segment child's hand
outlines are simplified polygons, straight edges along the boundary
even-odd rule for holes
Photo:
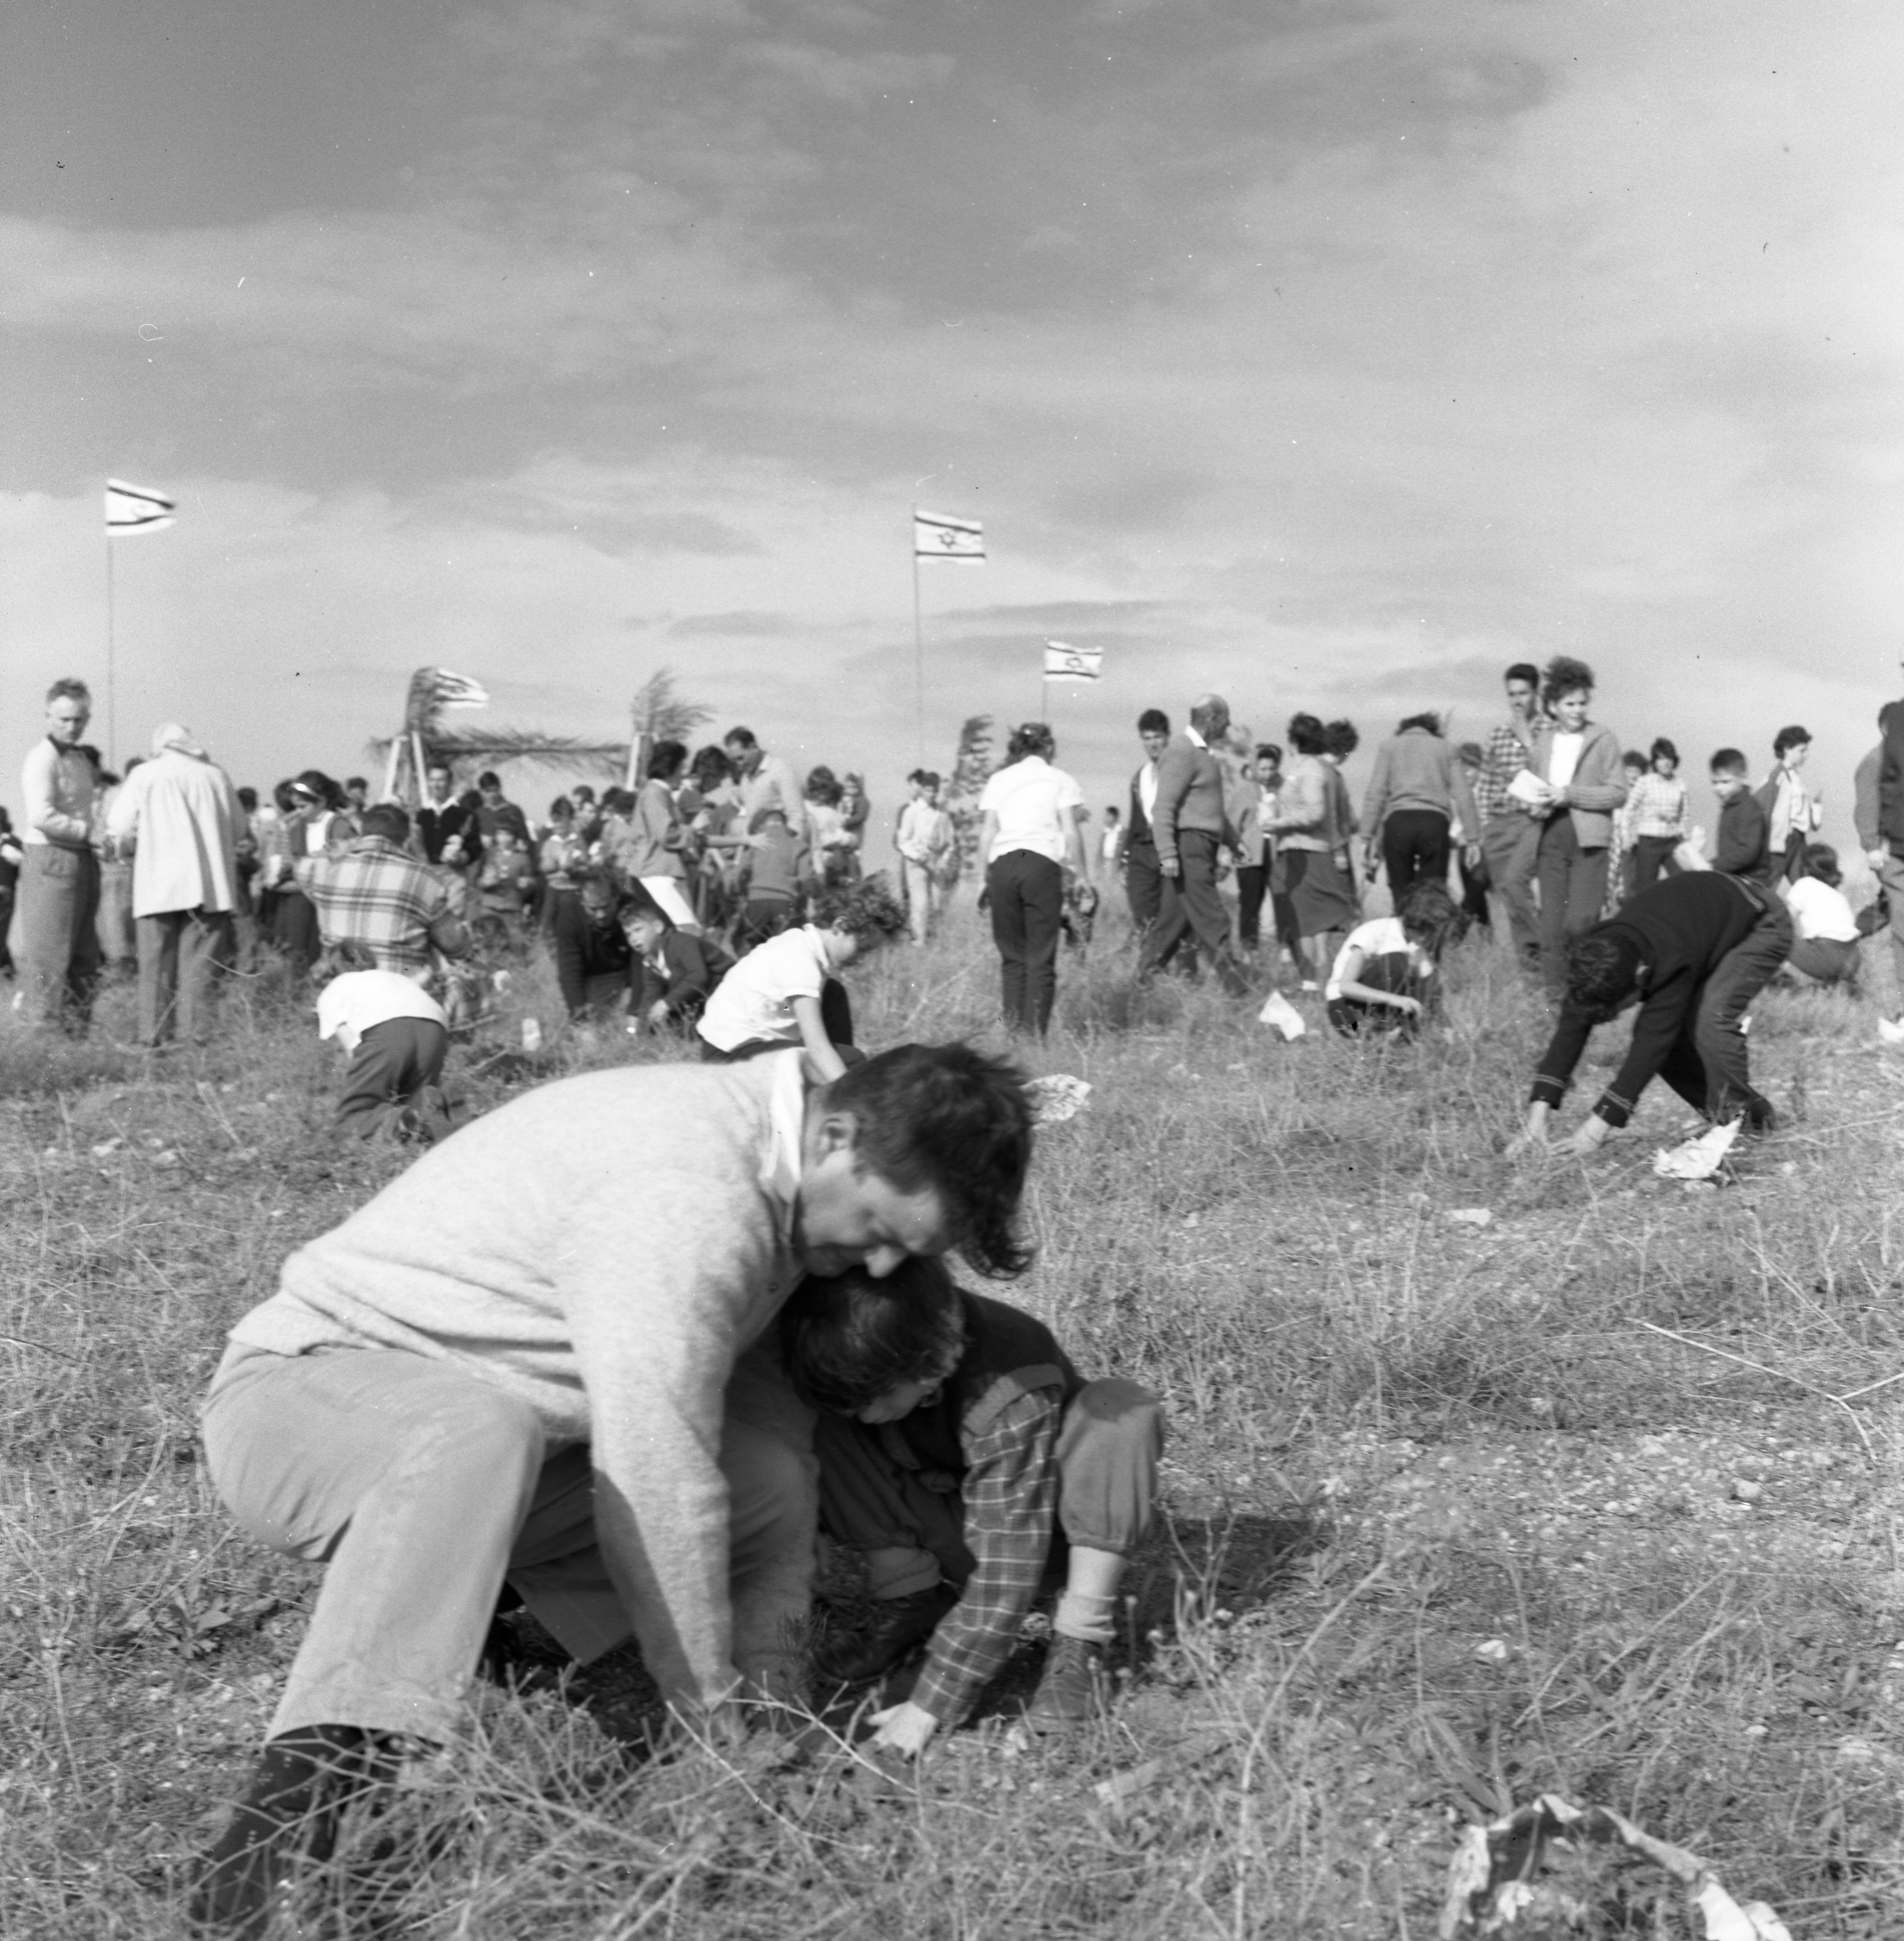
[[[1394,995],[1389,1000],[1394,1007],[1407,1016],[1419,1016],[1423,1008],[1420,1000],[1404,995]]]
[[[908,1700],[873,1715],[869,1722],[876,1729],[868,1744],[873,1750],[891,1750],[913,1758],[923,1751],[937,1730],[939,1722],[932,1714]]]
[[[666,999],[658,999],[649,1006],[646,1014],[649,1022],[657,1028],[665,1026],[668,1022],[668,1007]]]

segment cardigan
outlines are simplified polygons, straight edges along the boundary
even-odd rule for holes
[[[1582,850],[1606,848],[1612,842],[1614,812],[1624,806],[1628,793],[1620,742],[1610,728],[1589,721],[1583,729],[1583,743],[1572,778],[1563,792],[1563,803],[1571,815],[1576,840]],[[1551,722],[1542,724],[1529,766],[1542,781],[1549,775],[1555,732]]]

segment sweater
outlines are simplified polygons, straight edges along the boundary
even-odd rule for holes
[[[1751,792],[1742,790],[1723,804],[1719,815],[1713,869],[1765,885],[1771,881],[1768,819],[1765,808]]]
[[[652,778],[643,784],[637,799],[624,866],[631,878],[685,878],[686,868],[680,851],[683,836],[672,795],[665,783]]]
[[[550,925],[559,986],[571,1017],[579,1015],[587,1006],[587,986],[592,979],[614,974],[634,983],[634,952],[619,924],[611,919],[607,924],[596,924],[579,899],[559,902]]]
[[[1445,815],[1462,839],[1478,840],[1480,821],[1469,782],[1450,745],[1441,737],[1419,726],[1404,730],[1381,744],[1365,796],[1361,827],[1376,839],[1387,815],[1398,810],[1429,810]]]
[[[1640,1001],[1627,1056],[1594,1109],[1615,1127],[1625,1125],[1640,1096],[1684,1033],[1691,1029],[1704,984],[1727,955],[1746,940],[1771,903],[1768,893],[1717,871],[1696,871],[1664,879],[1627,900],[1618,914],[1585,934],[1626,937],[1638,947],[1642,966],[1639,987]],[[1537,1071],[1531,1095],[1535,1102],[1559,1105],[1593,1029],[1591,1020],[1570,1006],[1565,1008]]]
[[[448,1363],[531,1407],[555,1447],[591,1444],[597,1541],[649,1670],[672,1703],[713,1704],[734,1687],[734,1622],[729,1591],[729,1492],[720,1465],[726,1392],[738,1356],[766,1330],[799,1272],[793,1240],[805,1096],[798,1054],[736,1065],[652,1064],[585,1073],[524,1092],[426,1153],[362,1209],[286,1261],[278,1292],[239,1321],[232,1339],[280,1355],[332,1346],[412,1353]],[[811,1422],[781,1376],[773,1394],[756,1384],[778,1434],[810,1437]]]
[[[1885,705],[1878,716],[1882,745],[1878,778],[1878,833],[1883,843],[1897,852],[1904,850],[1904,703],[1893,702]]]
[[[1160,860],[1177,858],[1178,830],[1202,831],[1221,841],[1227,838],[1223,769],[1206,747],[1184,732],[1172,738],[1160,760],[1153,830]]]
[[[1612,730],[1599,723],[1588,723],[1583,729],[1584,740],[1572,776],[1563,792],[1563,805],[1571,815],[1575,839],[1583,851],[1608,848],[1613,839],[1613,814],[1624,805],[1628,792],[1620,744]],[[1550,721],[1541,726],[1528,766],[1543,781],[1549,778],[1555,733]]]
[[[1879,831],[1880,809],[1878,784],[1884,752],[1882,742],[1862,758],[1855,772],[1854,821],[1860,846],[1868,853],[1887,847]]]

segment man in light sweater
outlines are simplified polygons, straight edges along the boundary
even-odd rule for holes
[[[44,732],[26,756],[22,770],[24,858],[17,889],[17,960],[23,1016],[29,1023],[58,1023],[82,1034],[87,1026],[102,955],[95,928],[100,882],[98,860],[90,844],[95,784],[93,764],[81,747],[90,714],[90,693],[84,683],[71,678],[56,681],[47,694]]]
[[[116,844],[133,845],[133,904],[139,960],[139,1042],[155,1050],[177,1035],[188,1043],[203,1043],[207,1035],[214,978],[234,964],[238,879],[235,845],[245,819],[229,779],[182,724],[168,722],[154,731],[151,754],[115,792],[107,818],[107,834]]]
[[[1230,720],[1227,701],[1209,693],[1193,702],[1185,732],[1170,742],[1159,761],[1153,828],[1163,885],[1160,918],[1145,935],[1137,972],[1141,981],[1163,967],[1187,937],[1193,935],[1208,950],[1223,988],[1232,996],[1247,995],[1248,986],[1231,950],[1228,918],[1217,888],[1218,851],[1230,835],[1225,806],[1225,775],[1211,747],[1221,743]]]
[[[204,1411],[209,1472],[240,1523],[264,1543],[329,1568],[252,1782],[197,1888],[194,1915],[210,1927],[253,1932],[301,1844],[321,1855],[338,1808],[372,1763],[387,1771],[398,1738],[450,1739],[503,1582],[584,1662],[633,1634],[665,1698],[679,1713],[721,1722],[741,1696],[786,1692],[792,1680],[791,1629],[808,1613],[815,1526],[811,1418],[787,1383],[768,1331],[802,1273],[888,1274],[906,1258],[958,1250],[980,1272],[1010,1276],[1029,1260],[1013,1229],[1030,1151],[1030,1110],[1018,1071],[958,1045],[897,1047],[814,1087],[797,1049],[735,1065],[647,1065],[590,1072],[528,1091],[429,1151],[353,1216],[286,1261],[277,1293],[237,1322]]]

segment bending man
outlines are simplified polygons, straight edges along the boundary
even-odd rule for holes
[[[1759,885],[1712,870],[1667,878],[1631,897],[1615,916],[1582,933],[1568,948],[1565,998],[1557,1029],[1536,1072],[1526,1126],[1528,1139],[1542,1144],[1593,1029],[1634,1003],[1640,1006],[1627,1058],[1586,1119],[1563,1144],[1564,1150],[1585,1155],[1627,1123],[1643,1090],[1655,1074],[1716,1125],[1743,1115],[1750,1131],[1769,1130],[1774,1118],[1771,1105],[1750,1085],[1742,1017],[1750,1004],[1790,954],[1792,922],[1780,899]]]

